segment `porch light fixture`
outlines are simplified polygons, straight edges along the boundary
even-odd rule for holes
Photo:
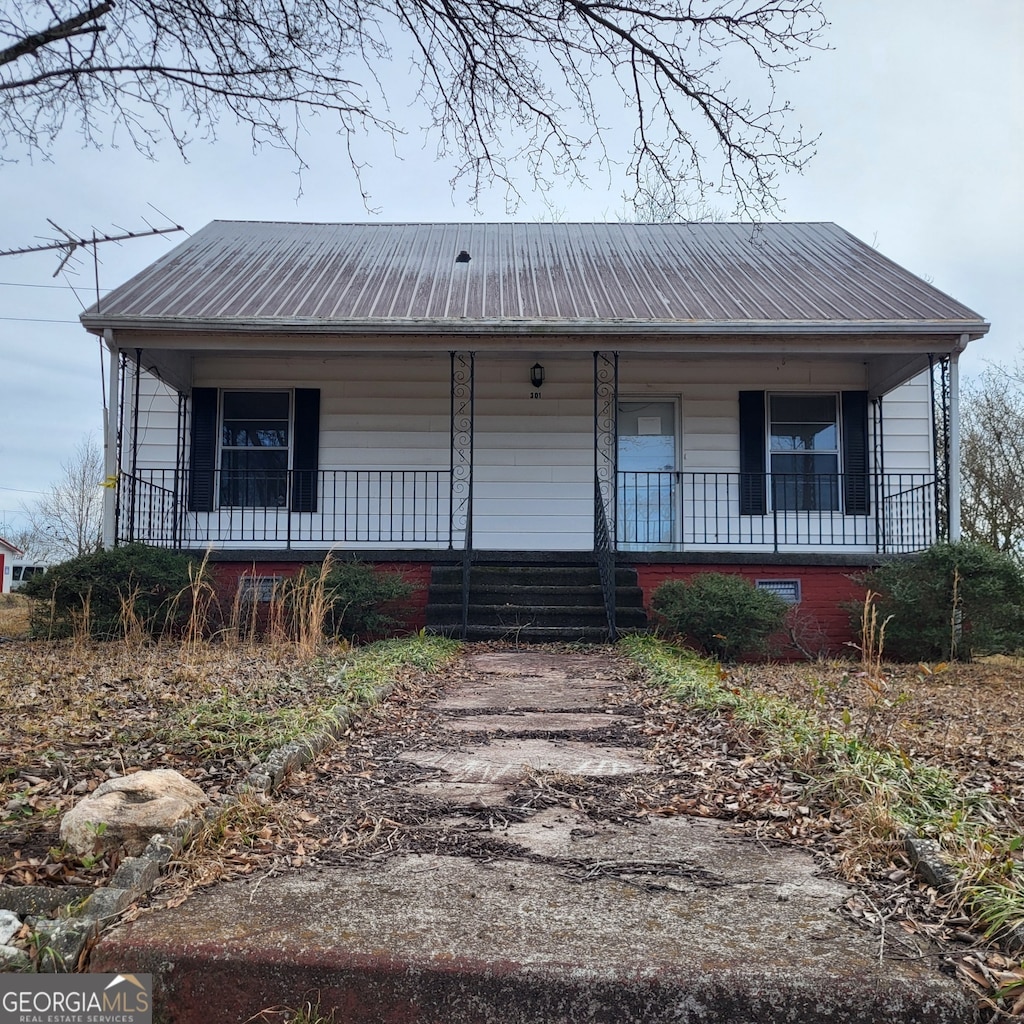
[[[539,389],[543,384],[545,380],[545,368],[538,362],[533,365],[530,370],[530,378],[531,384],[535,389]]]

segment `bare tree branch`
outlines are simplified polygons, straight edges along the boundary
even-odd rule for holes
[[[88,23],[98,20],[114,8],[114,2],[106,2],[60,22],[42,31],[31,34],[12,46],[0,51],[0,65],[6,64],[33,53],[55,41],[73,36],[104,31],[102,26],[96,26]]]
[[[506,186],[514,203],[522,167],[540,187],[566,176],[586,181],[588,166],[612,167],[620,152],[639,193],[654,180],[686,197],[729,193],[737,210],[755,214],[774,210],[779,172],[802,167],[814,148],[789,122],[789,107],[776,99],[776,76],[795,68],[818,48],[826,25],[820,0],[641,0],[623,3],[579,0],[228,0],[213,6],[205,0],[8,0],[0,14],[0,149],[45,155],[61,132],[75,125],[87,142],[99,146],[103,132],[119,127],[147,154],[164,138],[185,149],[194,129],[211,139],[224,115],[249,126],[255,143],[268,142],[295,152],[304,114],[331,114],[350,154],[357,137],[370,130],[396,136],[407,129],[390,118],[390,82],[408,77],[402,62],[409,61],[425,117],[419,127],[434,134],[439,155],[454,160],[454,181],[465,180],[474,196],[494,182]],[[623,107],[633,126],[632,145],[609,146],[609,105]],[[742,75],[749,85],[739,96],[730,83]]]
[[[1020,369],[1014,372],[992,367],[977,380],[964,386],[961,402],[961,460],[963,480],[961,512],[963,534],[969,539],[983,542],[1024,562],[1024,409],[1024,393],[1020,386]]]
[[[102,503],[103,457],[94,439],[88,435],[78,445],[68,460],[62,464],[62,476],[34,506],[24,509],[30,518],[31,532],[36,537],[36,546],[46,548],[49,554],[58,557],[68,558],[98,550],[101,544],[102,526]]]

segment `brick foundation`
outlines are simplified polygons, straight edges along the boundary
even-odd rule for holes
[[[688,579],[700,573],[711,572],[739,575],[753,582],[760,580],[796,580],[800,582],[801,600],[794,608],[797,636],[803,647],[811,653],[849,654],[854,637],[846,605],[863,601],[865,589],[857,580],[863,569],[847,566],[752,564],[698,564],[644,563],[633,562],[644,597],[645,605],[649,610],[653,593],[662,582],[672,579]],[[800,657],[799,651],[779,651],[779,657]]]
[[[245,577],[290,577],[296,575],[308,564],[292,561],[255,561],[251,562],[220,562],[212,564],[214,583],[222,608],[229,609],[233,604],[241,580]],[[426,608],[431,569],[428,563],[373,562],[373,567],[378,570],[399,572],[415,589],[407,604],[406,626],[410,630],[419,630],[426,622]]]
[[[645,605],[649,610],[654,591],[662,582],[672,579],[688,579],[700,573],[715,572],[736,574],[755,582],[762,580],[797,580],[800,586],[800,603],[794,607],[797,636],[806,653],[836,655],[849,654],[854,637],[847,605],[861,603],[865,588],[856,581],[865,568],[851,565],[801,565],[759,564],[643,562],[621,557],[619,565],[636,568]],[[292,576],[303,568],[304,564],[296,561],[226,561],[213,564],[218,592],[223,607],[230,608],[241,579],[246,576]],[[400,572],[416,589],[409,602],[408,630],[417,630],[425,625],[431,564],[429,560],[405,561],[372,561],[379,570]],[[775,656],[781,658],[802,656],[792,646],[779,642]]]

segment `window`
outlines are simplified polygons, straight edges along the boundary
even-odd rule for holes
[[[11,567],[12,580],[11,585],[11,590],[18,590],[35,575],[44,573],[46,570],[46,566],[36,565],[15,565]]]
[[[777,511],[839,511],[839,432],[837,395],[769,395],[769,446],[772,504]]]
[[[869,400],[867,391],[844,391],[838,394],[767,394],[763,391],[740,391],[738,395],[739,431],[739,509],[741,515],[764,516],[772,505],[775,510],[831,512],[841,510],[848,515],[870,514],[870,494],[868,414]]]
[[[212,512],[218,507],[287,509],[293,512],[316,512],[319,486],[319,437],[320,389],[297,388],[289,391],[247,391],[196,386],[191,393],[188,509],[195,512]]]
[[[225,391],[222,398],[220,506],[253,507],[283,507],[287,504],[288,483],[290,420],[290,394],[286,392],[237,392]]]

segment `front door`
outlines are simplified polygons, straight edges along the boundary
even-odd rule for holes
[[[672,545],[678,538],[677,419],[675,402],[670,400],[620,401],[618,408],[618,509],[617,542],[620,547],[646,548]]]

